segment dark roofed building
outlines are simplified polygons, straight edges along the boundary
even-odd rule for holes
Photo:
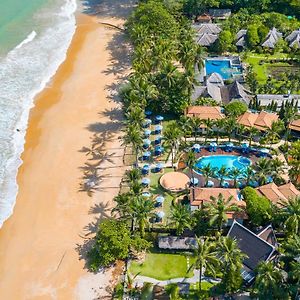
[[[164,249],[183,250],[192,250],[196,248],[197,246],[197,242],[196,238],[192,237],[188,237],[168,236],[159,236],[158,239],[158,245],[160,249]]]
[[[282,33],[278,32],[276,28],[274,26],[269,32],[262,46],[266,48],[271,48],[271,49],[275,48],[276,45],[280,38],[281,39],[282,37]]]
[[[289,47],[292,48],[294,48],[299,49],[300,47],[300,29],[293,31],[291,34],[286,37],[286,41],[289,43]]]
[[[207,23],[205,24],[196,24],[192,26],[193,28],[196,32],[196,41],[199,45],[207,47],[211,46],[218,38],[220,31],[221,33],[221,29],[217,24],[213,24]]]
[[[260,104],[263,108],[265,108],[269,105],[276,102],[277,108],[278,111],[286,102],[289,102],[294,101],[295,103],[298,102],[298,110],[300,110],[300,95],[296,94],[258,94],[257,97],[257,99]]]
[[[248,90],[241,84],[236,80],[237,81],[235,81],[227,87],[229,95],[229,101],[233,100],[233,99],[242,101],[243,102],[248,106],[249,106],[250,102],[251,101],[253,97],[252,93]]]
[[[246,41],[247,31],[246,29],[242,29],[237,33],[236,38],[236,42],[237,40],[236,45],[237,47],[244,48],[246,45]]]
[[[209,9],[209,11],[208,11],[210,16],[214,19],[224,20],[230,17],[231,15],[231,9]]]
[[[234,221],[228,233],[228,236],[236,240],[238,244],[239,249],[248,256],[243,262],[242,275],[243,279],[248,283],[252,282],[255,277],[254,271],[257,266],[260,262],[270,260],[273,256],[276,250],[275,246],[272,245],[259,236],[254,233],[242,225],[235,221]]]
[[[276,238],[272,225],[268,225],[268,226],[261,230],[257,235],[264,240],[276,248],[278,247],[277,239]]]

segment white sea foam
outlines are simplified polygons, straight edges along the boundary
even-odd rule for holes
[[[12,214],[15,203],[18,190],[16,179],[18,169],[22,162],[20,156],[24,149],[25,136],[30,108],[34,105],[33,100],[35,95],[40,92],[55,73],[60,65],[66,58],[66,53],[75,32],[76,23],[74,14],[76,10],[76,0],[66,0],[65,5],[47,13],[53,20],[52,25],[40,32],[36,30],[31,32],[24,41],[17,46],[4,58],[0,60],[0,168],[0,227],[7,218]]]
[[[36,37],[37,33],[34,31],[32,31],[27,37],[27,38],[20,43],[20,44],[15,47],[15,49],[19,49],[20,48],[24,45],[31,42]]]

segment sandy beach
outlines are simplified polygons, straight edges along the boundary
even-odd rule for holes
[[[0,299],[96,299],[105,294],[104,290],[109,284],[111,272],[95,274],[88,272],[84,257],[90,238],[94,235],[99,218],[110,216],[113,195],[117,195],[121,178],[125,169],[123,165],[123,149],[120,142],[122,113],[117,91],[130,69],[128,45],[124,41],[124,33],[98,23],[103,22],[121,25],[131,8],[128,1],[117,1],[113,4],[103,2],[98,8],[98,16],[89,15],[90,8],[85,8],[85,13],[78,14],[77,21],[78,26],[66,59],[48,86],[35,100],[35,106],[31,111],[26,139],[25,151],[22,156],[23,162],[18,175],[19,192],[13,215],[4,225],[0,231]]]

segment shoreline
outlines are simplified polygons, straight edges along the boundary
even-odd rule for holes
[[[22,155],[23,164],[19,169],[17,178],[19,190],[13,214],[4,224],[0,231],[0,272],[2,279],[0,285],[0,297],[4,299],[89,299],[94,296],[105,295],[105,287],[110,284],[111,276],[100,273],[92,274],[87,271],[84,258],[88,239],[95,231],[99,218],[109,216],[113,195],[118,193],[120,181],[124,171],[122,160],[123,150],[119,139],[122,116],[121,105],[115,101],[116,86],[130,71],[124,66],[117,72],[109,70],[122,64],[121,58],[115,57],[113,49],[121,48],[115,41],[117,34],[115,30],[108,29],[98,24],[98,17],[86,15],[76,12],[77,28],[67,53],[67,57],[45,89],[35,99],[35,106],[31,110],[26,136],[25,149]],[[97,184],[98,189],[85,190],[87,180],[92,180],[87,177],[86,165],[96,165],[100,169]],[[101,139],[101,160],[88,156],[87,149]],[[112,23],[122,24],[123,19],[103,16],[103,19]]]

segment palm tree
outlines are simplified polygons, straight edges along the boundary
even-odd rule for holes
[[[250,180],[254,177],[255,173],[252,167],[253,166],[249,166],[245,169],[245,173],[244,173],[246,180],[246,185],[248,186],[250,182]]]
[[[237,125],[236,119],[235,119],[231,117],[231,118],[226,119],[224,128],[226,132],[228,135],[228,140],[230,143],[232,134],[236,129],[236,125]]]
[[[129,204],[130,204],[131,197],[130,193],[120,193],[115,197],[114,198],[115,203],[116,201],[116,206],[112,209],[112,213],[113,213],[117,212],[121,219],[128,219],[130,215],[130,208]]]
[[[181,235],[184,231],[184,229],[188,228],[189,230],[191,227],[191,215],[189,209],[185,206],[180,204],[176,204],[172,207],[171,211],[171,215],[170,218],[172,222],[172,223],[176,228],[176,233],[177,235]]]
[[[216,120],[214,125],[216,126],[216,131],[217,135],[216,139],[216,143],[220,142],[219,141],[220,136],[220,132],[224,129],[225,125],[225,119],[218,119],[220,120]]]
[[[126,179],[129,183],[133,183],[132,182],[140,180],[142,176],[141,171],[139,168],[132,168],[134,169],[127,170],[125,174],[126,178]]]
[[[208,211],[208,213],[210,216],[210,225],[215,225],[219,231],[220,233],[221,231],[223,226],[227,221],[228,220],[227,213],[229,212],[240,211],[240,209],[237,205],[233,204],[232,205],[233,196],[231,196],[227,199],[224,199],[224,196],[220,193],[217,198],[213,196],[210,197],[211,202],[207,202],[203,204],[204,208]]]
[[[135,125],[131,124],[129,124],[126,128],[125,133],[123,137],[123,144],[128,145],[132,145],[132,153],[135,153],[135,165],[138,166],[138,159],[139,151],[142,149],[143,141],[140,129]]]
[[[281,201],[281,203],[283,207],[281,211],[281,214],[284,220],[284,224],[289,234],[300,234],[300,198],[299,196],[293,199],[291,198],[287,201]]]
[[[249,143],[249,147],[251,147],[252,143],[254,137],[258,135],[261,132],[257,129],[258,128],[252,127],[248,129]]]
[[[142,238],[143,236],[144,238],[145,228],[149,223],[149,218],[150,218],[155,216],[154,211],[155,209],[154,202],[150,200],[146,199],[142,196],[137,196],[132,199],[132,200],[130,204],[130,207],[133,218],[138,225],[140,234]]]
[[[183,135],[186,143],[186,137],[191,134],[192,130],[191,118],[186,116],[181,116],[180,119],[179,123],[181,128],[181,130],[183,133]]]
[[[126,113],[125,114],[127,120],[126,121],[127,124],[131,124],[135,125],[140,128],[142,128],[145,118],[144,109],[139,106],[135,105],[130,105],[128,108]]]
[[[217,254],[215,250],[215,243],[212,242],[207,239],[203,240],[197,237],[197,247],[195,250],[195,254],[196,260],[193,266],[199,269],[199,289],[201,293],[202,285],[202,280],[203,268],[204,270],[208,270],[213,274],[215,274],[215,268],[219,262],[219,261],[216,255]]]
[[[246,127],[245,126],[241,124],[237,124],[236,129],[237,134],[239,143],[240,145],[243,137],[243,136],[247,131]]]
[[[266,158],[260,158],[262,159],[258,160],[254,166],[255,172],[256,170],[255,176],[258,180],[259,184],[262,185],[266,184],[268,180],[268,178],[271,174],[271,160],[270,160]]]
[[[211,132],[214,125],[214,121],[210,119],[207,119],[203,120],[203,123],[206,127],[205,144],[207,142],[207,138],[209,137]]]
[[[237,181],[238,177],[242,174],[241,173],[240,169],[239,169],[235,167],[234,169],[233,167],[230,171],[230,175],[233,179],[234,183],[233,182],[234,187],[237,187]]]
[[[294,260],[295,257],[299,257],[300,255],[300,236],[295,234],[294,235],[290,235],[287,239],[283,244],[282,247],[284,250],[284,256],[289,260]]]
[[[196,143],[197,140],[197,134],[201,125],[203,122],[202,120],[196,117],[190,119],[191,128],[192,128],[194,135],[194,139]]]
[[[204,177],[205,178],[205,182],[204,186],[207,186],[208,184],[208,182],[210,177],[214,177],[215,173],[215,169],[211,167],[211,164],[210,163],[205,166],[201,168],[196,168]]]
[[[221,282],[226,292],[233,293],[240,289],[242,282],[241,272],[242,264],[243,260],[247,257],[239,248],[236,240],[232,239],[229,237],[221,237],[218,244],[217,249],[218,256],[222,264],[223,277]]]
[[[186,165],[189,169],[189,171],[192,177],[192,181],[194,182],[194,173],[193,169],[195,168],[195,165],[197,161],[196,156],[194,152],[190,150],[187,154],[186,161],[185,160]]]
[[[288,126],[291,122],[295,120],[298,114],[298,110],[291,106],[287,106],[289,107],[285,107],[283,119],[287,130],[286,131],[286,137],[285,139],[287,143],[288,139],[288,138],[290,134],[290,127]]]
[[[218,169],[217,174],[220,181],[220,186],[222,187],[224,180],[225,177],[228,176],[229,173],[226,167],[227,166],[222,165],[220,169]]]
[[[255,279],[254,288],[259,299],[273,300],[274,299],[285,299],[285,292],[283,286],[284,279],[282,273],[279,269],[275,268],[274,264],[270,261],[268,262],[261,262],[258,267],[256,271],[257,274]]]
[[[175,121],[171,121],[166,127],[164,131],[164,143],[168,145],[171,149],[171,153],[172,165],[173,168],[174,164],[174,158],[176,153],[176,149],[178,146],[180,139],[182,136],[182,132],[179,127],[177,123]]]
[[[144,188],[142,184],[139,181],[135,180],[129,183],[130,190],[129,193],[134,196],[140,195],[142,192]]]
[[[275,122],[274,121],[271,125],[271,129],[270,127],[267,131],[266,139],[270,142],[270,146],[271,148],[271,144],[275,142],[279,137],[280,139],[280,134],[284,129],[284,123],[280,120]]]

